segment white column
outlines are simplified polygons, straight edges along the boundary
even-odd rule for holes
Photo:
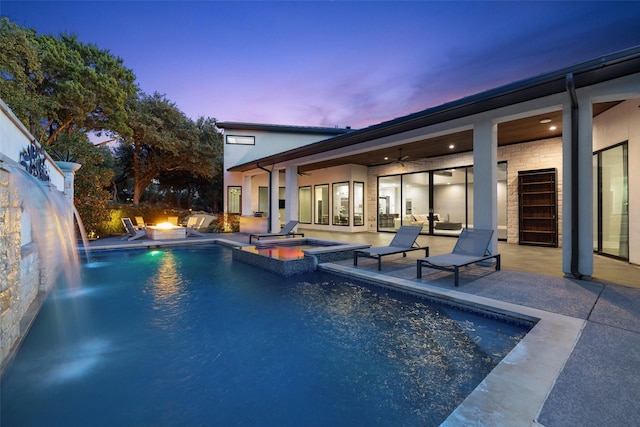
[[[67,162],[59,161],[55,163],[61,169],[64,174],[64,186],[63,193],[68,200],[74,205],[74,190],[75,174],[77,170],[81,168],[80,164],[73,162]]]
[[[252,203],[251,193],[252,188],[251,184],[252,180],[252,176],[248,175],[243,177],[242,194],[242,201],[241,214],[244,216],[252,216],[253,214],[251,207]]]
[[[298,220],[298,182],[297,165],[291,165],[286,167],[285,186],[286,198],[285,207],[285,215],[286,217],[284,223],[293,220]]]
[[[473,219],[474,228],[481,229],[491,229],[495,231],[489,248],[492,254],[497,252],[497,129],[497,125],[488,120],[474,124],[473,141],[474,173],[473,182],[474,195],[473,200],[473,208],[474,212]]]
[[[281,228],[280,224],[279,213],[279,171],[274,168],[271,173],[271,177],[269,186],[271,207],[270,212],[270,216],[269,220],[270,226],[270,232],[279,232]]]

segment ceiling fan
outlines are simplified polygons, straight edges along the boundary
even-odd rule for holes
[[[404,157],[402,154],[402,148],[398,149],[399,153],[398,157],[395,159],[388,157],[384,158],[385,162],[379,163],[372,166],[378,166],[391,164],[398,163],[402,166],[404,166],[405,161],[411,156],[405,155]]]

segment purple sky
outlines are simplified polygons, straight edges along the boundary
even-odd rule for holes
[[[544,73],[640,44],[640,2],[560,2],[298,1],[227,2],[219,1],[0,1],[0,14],[22,26],[36,29],[39,34],[75,33],[82,42],[95,44],[124,60],[124,65],[133,70],[142,91],[163,93],[190,117],[206,116],[227,121],[361,128],[522,79]]]

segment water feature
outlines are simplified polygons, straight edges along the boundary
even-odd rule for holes
[[[148,251],[97,252],[92,255],[103,267],[82,269],[82,288],[74,288],[61,281],[50,294],[21,349],[2,380],[1,426],[82,425],[100,426],[127,425],[319,425],[438,425],[515,345],[528,328],[437,305],[417,297],[346,281],[317,271],[286,278],[233,260],[230,251],[215,245]]]
[[[22,238],[21,244],[22,248],[36,245],[41,264],[40,271],[49,277],[42,290],[45,291],[52,286],[58,274],[66,274],[68,282],[79,283],[79,260],[77,252],[76,237],[74,222],[74,215],[75,207],[54,187],[37,179],[28,173],[21,166],[2,161],[1,167],[9,171],[9,185],[10,191],[15,191],[15,202],[20,202],[21,211],[20,226]]]

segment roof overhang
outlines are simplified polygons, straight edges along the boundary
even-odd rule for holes
[[[244,172],[269,165],[278,164],[343,148],[450,121],[520,103],[566,92],[566,76],[572,73],[576,89],[589,86],[640,72],[640,45],[564,69],[513,83],[490,90],[362,129],[344,133],[335,137],[286,151],[229,168],[229,172]],[[305,165],[305,171],[333,165],[353,163],[366,164],[361,155],[359,163],[349,156],[343,156],[338,160],[317,162],[312,165]],[[469,151],[472,144],[472,131],[464,131],[451,134],[461,142],[454,152]],[[594,114],[604,111],[618,102],[600,104],[598,108],[594,107]],[[421,158],[430,157],[423,140],[418,142],[422,149]],[[501,145],[522,142],[514,139],[499,141]],[[561,136],[562,128],[558,127],[555,134],[546,134],[546,137]],[[532,123],[539,121],[539,116],[521,120],[528,120]],[[504,124],[504,134],[508,135],[509,131],[508,124]],[[538,136],[529,132],[530,140],[534,140]],[[516,121],[515,127],[522,127],[524,123]],[[441,151],[439,155],[452,153]],[[395,156],[398,148],[394,147]],[[405,148],[410,151],[410,145]]]

